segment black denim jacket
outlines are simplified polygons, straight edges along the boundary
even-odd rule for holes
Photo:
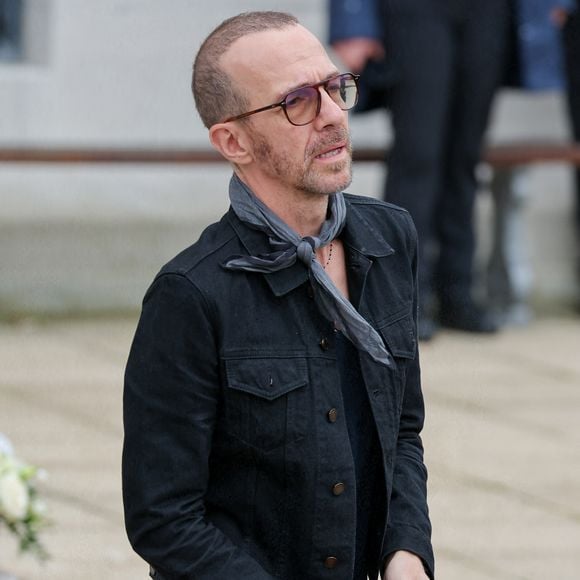
[[[124,400],[123,490],[127,533],[135,550],[158,572],[158,578],[212,580],[266,580],[351,579],[355,544],[355,477],[336,364],[333,328],[315,308],[308,271],[302,263],[272,274],[226,271],[221,265],[233,255],[268,253],[267,237],[241,223],[231,209],[220,222],[207,228],[198,242],[180,254],[161,270],[147,293],[126,369]],[[433,563],[426,495],[426,472],[420,435],[424,418],[416,334],[416,235],[408,212],[373,199],[346,195],[347,221],[341,237],[346,250],[348,274],[361,288],[359,311],[380,332],[397,364],[390,369],[361,354],[361,367],[382,449],[385,491],[376,501],[384,522],[374,533],[376,547],[375,578],[387,554],[401,548],[418,553],[432,576]],[[344,484],[336,495],[335,483]]]

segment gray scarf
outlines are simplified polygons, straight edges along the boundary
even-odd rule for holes
[[[360,350],[367,352],[374,360],[387,366],[392,366],[392,359],[385,347],[380,336],[370,324],[365,320],[335,286],[320,263],[316,259],[316,250],[328,244],[339,235],[343,228],[346,218],[346,206],[341,191],[330,196],[328,217],[323,224],[319,236],[309,236],[302,238],[286,224],[252,193],[250,189],[234,174],[230,183],[229,193],[232,209],[241,221],[253,228],[266,234],[274,251],[270,254],[258,256],[237,256],[230,259],[223,265],[226,269],[241,270],[268,274],[292,266],[298,259],[306,265],[314,282],[316,304],[325,318],[334,323],[336,329],[340,331]]]

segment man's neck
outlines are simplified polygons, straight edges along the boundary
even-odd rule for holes
[[[255,196],[301,237],[310,236],[317,236],[327,216],[329,196],[323,194],[317,195],[295,190],[289,190],[282,188],[278,185],[256,179],[252,179],[238,174],[239,178],[248,186]]]

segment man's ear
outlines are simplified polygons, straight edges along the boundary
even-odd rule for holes
[[[235,165],[245,165],[249,163],[253,160],[253,154],[250,140],[246,132],[231,123],[218,123],[210,127],[209,132],[210,141],[215,149],[219,151],[226,160]]]

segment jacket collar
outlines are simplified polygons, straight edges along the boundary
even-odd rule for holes
[[[355,204],[346,197],[347,215],[345,225],[341,235],[343,241],[353,252],[354,256],[364,256],[368,261],[373,258],[390,256],[395,251],[380,232],[374,228],[363,216]],[[294,265],[279,271],[263,275],[275,296],[280,297],[295,289],[307,281],[309,277],[309,272],[305,265],[297,261]],[[255,255],[266,254],[272,251],[266,235],[259,231],[251,228],[241,221],[230,207],[228,214],[228,220],[249,255]]]

